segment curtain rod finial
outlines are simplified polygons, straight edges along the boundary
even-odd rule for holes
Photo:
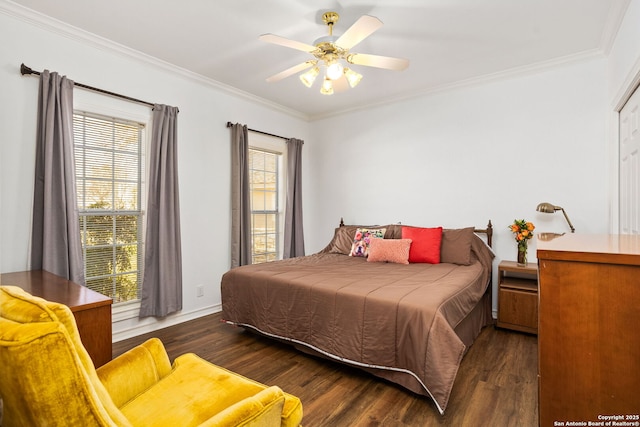
[[[20,71],[22,75],[29,74],[33,74],[33,70],[29,67],[22,63],[20,67]]]

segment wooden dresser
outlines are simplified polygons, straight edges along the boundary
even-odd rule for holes
[[[566,422],[586,423],[577,425],[601,425],[593,423],[607,422],[602,416],[618,416],[617,421],[637,423],[640,419],[640,236],[567,234],[552,241],[537,241],[537,254],[539,269],[539,325],[538,329],[539,373],[539,414],[540,426],[571,425]]]
[[[8,273],[0,275],[0,284],[5,285],[11,285],[20,287],[31,294],[53,302],[62,303],[70,308],[74,316],[82,342],[97,368],[112,359],[112,317],[111,310],[112,300],[108,297],[57,275],[41,270]]]

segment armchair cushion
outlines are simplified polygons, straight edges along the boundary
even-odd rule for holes
[[[195,426],[206,422],[213,417],[227,418],[232,416],[228,410],[226,415],[221,413],[226,409],[241,402],[237,407],[242,411],[235,415],[240,419],[245,419],[247,407],[257,407],[245,400],[254,397],[264,390],[265,386],[210,363],[193,354],[184,354],[175,360],[172,372],[163,378],[155,385],[120,408],[123,413],[134,425],[155,426]],[[298,426],[302,417],[302,408],[298,399],[290,395],[285,396],[279,388],[277,393],[267,394],[275,400],[282,398],[284,407],[280,407],[281,426]],[[258,420],[257,415],[264,415],[270,418],[269,411],[274,409],[272,402],[265,402],[262,395],[261,409],[252,419]],[[267,425],[259,423],[246,425]]]

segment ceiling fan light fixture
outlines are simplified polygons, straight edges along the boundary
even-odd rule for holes
[[[324,95],[332,95],[334,92],[332,82],[328,77],[325,77],[321,88],[320,93]]]
[[[349,68],[344,68],[344,74],[351,88],[354,88],[362,80],[363,76]]]
[[[319,67],[316,66],[305,72],[299,76],[301,81],[306,87],[310,88],[313,84],[320,72]]]
[[[339,21],[339,14],[331,10],[322,15],[323,22],[328,26],[328,35],[317,38],[313,45],[293,40],[269,33],[260,35],[260,40],[270,43],[302,51],[316,58],[294,66],[265,79],[270,83],[279,81],[294,74],[303,73],[298,76],[306,87],[311,87],[319,74],[319,68],[325,67],[321,93],[327,95],[333,94],[334,89],[339,92],[348,88],[352,88],[359,84],[363,76],[356,72],[347,68],[348,64],[400,71],[408,67],[409,63],[407,59],[368,54],[357,54],[349,51],[379,29],[384,24],[378,18],[368,15],[363,15],[340,36],[333,36],[333,26]],[[312,66],[311,70],[305,71]]]
[[[327,66],[326,75],[329,79],[334,80],[339,79],[343,74],[344,67],[338,62],[333,62]]]

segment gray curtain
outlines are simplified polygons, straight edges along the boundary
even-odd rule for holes
[[[287,184],[284,237],[284,243],[283,258],[291,258],[305,255],[302,212],[302,149],[304,142],[301,140],[292,138],[287,141]]]
[[[156,104],[153,108],[151,148],[149,158],[148,201],[147,207],[144,276],[141,293],[140,317],[154,316],[162,317],[182,309],[182,267],[178,177],[177,140],[177,122],[178,108]]]
[[[251,217],[250,194],[248,163],[248,127],[237,123],[231,126],[232,160],[232,215],[231,222],[231,268],[252,263],[251,237]]]
[[[35,270],[42,269],[66,278],[74,282],[84,285],[84,265],[82,253],[76,190],[73,139],[73,81],[46,70],[40,74],[36,151],[35,177],[31,251],[31,268]]]

